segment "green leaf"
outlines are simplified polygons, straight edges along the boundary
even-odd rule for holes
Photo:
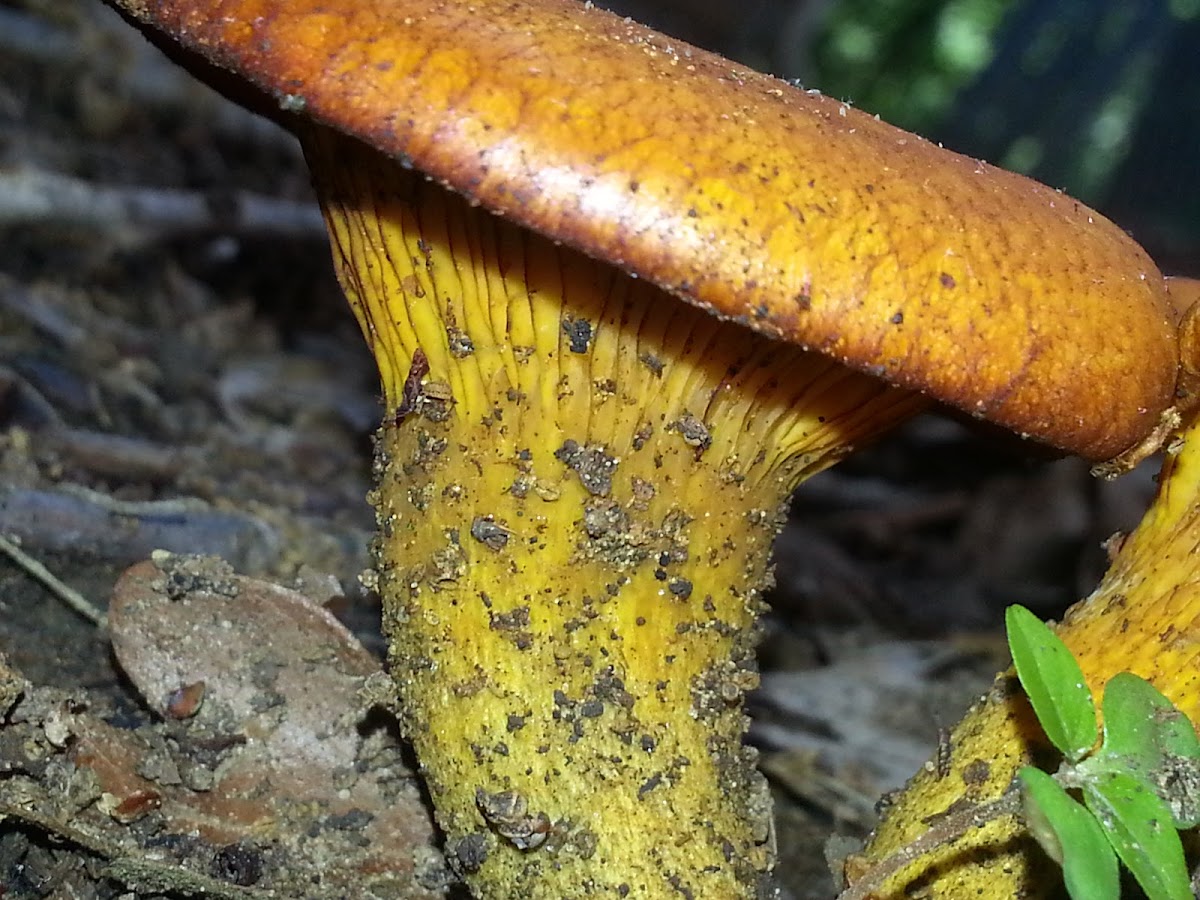
[[[1078,663],[1063,643],[1043,622],[1022,606],[1014,605],[1006,610],[1006,623],[1009,645],[1020,681],[1049,740],[1070,761],[1077,762],[1089,753],[1096,741],[1098,732],[1091,696]]]
[[[1175,825],[1183,829],[1200,823],[1200,742],[1190,721],[1150,683],[1132,673],[1124,672],[1116,675],[1106,683],[1103,701],[1104,719],[1104,741],[1101,749],[1076,767],[1076,781],[1081,784],[1114,772],[1128,772],[1147,782],[1168,805]]]
[[[1121,860],[1131,872],[1150,900],[1192,900],[1192,892],[1180,838],[1172,823],[1171,813],[1164,802],[1148,784],[1131,774],[1113,771],[1082,787],[1085,802],[1101,825]]]
[[[1144,761],[1154,766],[1165,755],[1200,759],[1200,742],[1190,721],[1148,681],[1127,671],[1112,677],[1106,684],[1102,705],[1105,723],[1105,751],[1128,758],[1131,762]]]
[[[1047,773],[1032,767],[1023,767],[1019,774],[1025,821],[1030,831],[1050,857],[1062,865],[1066,888],[1072,900],[1118,900],[1120,893],[1119,869],[1116,855],[1105,834],[1093,814],[1075,800]]]

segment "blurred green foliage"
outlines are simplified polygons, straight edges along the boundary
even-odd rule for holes
[[[816,37],[811,54],[821,90],[864,106],[887,120],[924,133],[941,121],[949,111],[956,95],[990,63],[994,50],[993,39],[1009,3],[1004,0],[953,0],[938,2],[906,0],[843,0],[833,6]]]

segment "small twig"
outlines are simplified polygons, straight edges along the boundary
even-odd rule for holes
[[[124,857],[114,859],[104,868],[104,875],[122,882],[125,886],[147,894],[180,894],[190,897],[210,898],[214,900],[240,900],[244,898],[272,898],[277,895],[274,891],[241,886],[190,870],[185,867],[147,858]]]
[[[0,817],[17,820],[63,840],[68,841],[89,852],[103,858],[111,858],[119,852],[105,840],[64,822],[42,810],[30,805],[30,798],[22,795],[15,784],[9,783],[0,792]]]
[[[60,492],[75,496],[116,515],[125,516],[132,518],[169,516],[181,516],[193,512],[207,512],[213,509],[212,504],[198,497],[180,497],[155,500],[121,500],[110,495],[73,482],[60,482],[57,487]]]
[[[76,846],[106,861],[104,874],[123,883],[128,887],[155,894],[168,893],[225,900],[241,900],[245,898],[270,898],[276,896],[274,891],[238,886],[188,869],[172,862],[128,855],[124,848],[21,803],[0,794],[0,821],[11,818]]]
[[[883,886],[886,881],[907,866],[937,848],[951,844],[969,832],[1005,816],[1019,813],[1021,806],[1021,795],[1019,789],[1011,788],[995,800],[947,815],[911,842],[873,866],[858,880],[839,895],[838,900],[864,900]]]
[[[22,550],[15,542],[5,535],[0,535],[0,550],[29,575],[53,593],[69,607],[102,629],[107,627],[107,616],[80,593],[60,580],[41,563]]]
[[[211,232],[319,239],[324,240],[326,231],[320,211],[313,203],[291,201],[243,191],[212,192],[136,186],[106,185],[39,170],[0,171],[0,225],[35,223],[90,229],[110,236],[126,245],[182,234]]]

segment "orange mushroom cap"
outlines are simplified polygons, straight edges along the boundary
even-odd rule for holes
[[[274,97],[279,106],[353,135],[509,219],[653,282],[688,301],[778,339],[796,343],[1071,452],[1098,460],[1114,456],[1148,435],[1173,397],[1177,366],[1176,321],[1159,272],[1143,250],[1110,221],[1058,191],[938,147],[841,103],[756,72],[585,4],[555,0],[320,2],[313,0],[116,0],[130,15]]]

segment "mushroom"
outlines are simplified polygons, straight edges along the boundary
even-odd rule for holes
[[[771,864],[769,798],[743,738],[742,695],[755,685],[754,641],[771,546],[789,494],[799,482],[935,399],[1095,461],[1140,445],[1173,401],[1176,320],[1155,265],[1116,226],[1057,191],[941,149],[830,99],[760,74],[592,7],[564,0],[338,3],[271,0],[113,0],[184,63],[261,107],[265,96],[302,140],[327,220],[340,279],[379,364],[388,414],[378,437],[376,570],[405,732],[416,747],[453,864],[479,897],[754,897]]]
[[[1099,708],[1105,682],[1119,672],[1130,671],[1150,681],[1195,724],[1200,720],[1200,538],[1200,413],[1194,409],[1166,450],[1157,495],[1138,527],[1129,535],[1115,535],[1105,544],[1113,559],[1097,590],[1069,610],[1056,631],[1078,660]],[[950,755],[944,766],[922,769],[893,800],[865,852],[849,860],[846,871],[852,882],[955,810],[966,811],[996,799],[1008,789],[1021,765],[1040,765],[1052,751],[1011,671],[999,675],[991,689],[954,729],[949,738]],[[1062,878],[1017,820],[996,818],[900,868],[884,887],[869,894],[880,899],[909,897],[917,883],[930,896],[959,896],[993,900],[1059,896]],[[1200,311],[1200,280],[1170,277],[1167,281],[1172,301],[1185,317],[1180,333],[1182,384],[1194,383],[1200,362],[1195,320]],[[1181,802],[1196,803],[1195,777],[1182,774],[1171,788]]]

